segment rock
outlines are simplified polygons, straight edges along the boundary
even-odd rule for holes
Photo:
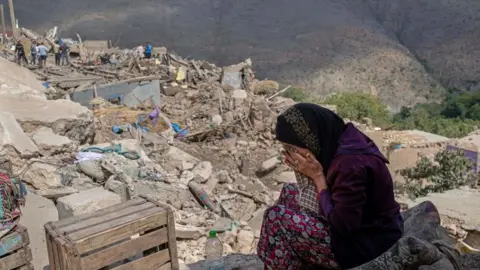
[[[194,168],[195,166],[195,164],[191,162],[185,161],[183,161],[182,164],[182,169],[185,170],[190,170]]]
[[[192,226],[187,226],[176,224],[175,225],[175,234],[177,239],[187,239],[196,240],[200,238],[205,235],[205,231],[203,228]]]
[[[192,162],[192,163],[196,164],[200,162],[201,161],[191,155],[176,147],[170,147],[166,154],[165,153],[165,157],[170,159],[170,160],[183,162],[184,161]]]
[[[217,172],[212,176],[218,178],[220,184],[227,183],[233,183],[233,181],[230,176],[228,172],[226,170],[222,170]]]
[[[94,127],[93,114],[89,109],[74,102],[66,100],[47,100],[36,98],[25,98],[8,95],[0,97],[0,111],[11,113],[15,118],[26,133],[32,133],[42,127],[48,127],[52,129],[55,134],[65,136],[74,141],[78,141],[82,143],[94,138]]]
[[[239,140],[237,142],[238,147],[239,146],[244,147],[248,146],[248,142],[247,141]]]
[[[203,162],[198,163],[192,171],[194,175],[195,176],[199,176],[201,181],[201,183],[205,183],[209,179],[212,174],[213,168],[211,162],[205,161],[201,161]]]
[[[92,213],[99,210],[121,203],[121,198],[116,194],[112,192],[108,191],[101,187],[87,190],[61,198],[57,201],[57,208],[60,220],[68,217],[82,215],[80,214]]]
[[[296,183],[296,177],[294,172],[292,171],[286,171],[281,173],[276,177],[276,181],[280,183]]]
[[[195,177],[194,173],[190,171],[186,170],[187,171],[183,171],[180,177],[180,181],[183,185],[188,186],[188,183],[194,179]]]
[[[212,124],[215,126],[220,126],[222,124],[223,120],[221,116],[219,115],[213,115],[212,118]]]
[[[102,169],[102,168],[101,164],[99,160],[86,160],[81,162],[80,162],[76,165],[79,171],[92,178],[99,182],[104,182],[107,178],[107,177]]]
[[[248,222],[248,224],[253,232],[254,236],[257,238],[261,237],[260,236],[261,228],[263,221],[264,214],[267,207],[262,207],[255,211],[252,216],[253,216]]]
[[[59,187],[59,188],[44,190],[42,190],[36,191],[36,194],[46,198],[49,199],[56,200],[59,198],[63,197],[76,193],[80,192],[79,191],[73,188],[69,187]]]
[[[263,162],[261,166],[261,171],[263,172],[267,172],[272,170],[276,168],[281,162],[279,156],[275,156],[275,157],[269,159]]]
[[[49,164],[38,162],[33,162],[29,168],[28,168],[23,177],[23,180],[27,183],[33,186],[35,189],[42,190],[54,189],[62,186],[61,183],[61,177],[57,171],[57,167]]]
[[[232,219],[221,217],[216,220],[214,225],[213,226],[210,230],[214,230],[218,232],[224,232],[232,229],[233,223]]]
[[[241,253],[250,253],[251,251],[253,242],[255,238],[253,232],[250,230],[242,230],[237,234],[236,241],[234,247],[236,249]]]
[[[74,188],[81,191],[84,190],[95,188],[97,186],[93,180],[87,176],[77,171],[77,169],[76,165],[68,165],[70,166],[66,166],[59,169],[59,173],[61,177],[61,181],[62,185]]]
[[[20,159],[26,159],[34,157],[39,155],[39,149],[33,142],[24,132],[12,114],[8,113],[0,112],[0,156],[5,157],[15,166],[18,167],[22,166],[22,163]]]
[[[258,145],[257,142],[253,141],[249,141],[248,144],[249,148],[252,149],[256,149]]]
[[[217,185],[219,181],[220,180],[216,177],[210,177],[206,184],[206,188],[211,192],[213,192]]]
[[[69,152],[73,151],[76,147],[69,138],[55,134],[51,128],[41,127],[33,134],[32,138],[35,143],[41,151],[42,156],[51,156],[57,154]]]
[[[277,82],[270,80],[265,80],[261,81],[254,81],[253,84],[254,89],[254,93],[258,95],[269,95],[274,93],[279,90],[279,85]]]
[[[127,185],[124,183],[115,179],[115,176],[111,176],[107,181],[104,188],[109,191],[113,192],[120,196],[120,197],[123,203],[124,202],[130,199],[130,195],[128,191]]]
[[[248,96],[246,91],[244,90],[234,90],[232,93],[232,98],[234,99],[238,99],[243,100],[247,98]]]
[[[32,72],[28,69],[20,66],[4,58],[0,58],[0,68],[2,71],[0,74],[0,94],[9,95],[13,95],[24,98],[27,97],[35,97],[46,100],[45,92],[46,90],[42,83],[36,78],[39,76]],[[0,105],[0,110],[2,108]]]

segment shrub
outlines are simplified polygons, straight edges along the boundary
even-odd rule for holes
[[[463,152],[459,150],[457,151],[443,150],[436,154],[433,161],[430,159],[424,156],[420,158],[415,167],[397,171],[405,178],[405,184],[401,187],[406,194],[411,198],[414,199],[418,197],[425,196],[429,193],[434,192],[442,192],[460,187],[464,185],[473,183],[476,177],[473,171],[473,162],[469,159],[465,157]]]

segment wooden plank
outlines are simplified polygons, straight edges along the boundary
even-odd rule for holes
[[[32,260],[32,256],[30,248],[28,246],[18,250],[12,254],[7,256],[0,259],[0,269],[5,270],[10,270],[24,265],[28,263]]]
[[[153,203],[148,202],[138,205],[131,206],[121,210],[117,212],[113,212],[102,216],[95,217],[73,224],[71,224],[61,228],[60,231],[69,234],[91,226],[97,225],[106,222],[111,221],[111,220],[135,213],[151,208],[156,207]]]
[[[171,263],[171,269],[176,270],[180,269],[179,268],[178,258],[177,253],[177,245],[175,231],[175,225],[174,216],[172,211],[168,211],[167,216],[168,239],[168,248],[170,253]]]
[[[53,249],[52,244],[52,240],[49,232],[50,230],[51,223],[47,223],[44,227],[45,227],[45,236],[47,248],[47,251],[49,260],[50,268],[51,270],[55,270],[55,263]]]
[[[79,222],[79,221],[91,218],[105,215],[109,213],[118,211],[127,207],[128,207],[141,204],[146,202],[144,199],[140,198],[132,200],[119,204],[111,206],[95,212],[91,213],[84,214],[72,217],[55,222],[53,224],[55,228],[59,228],[75,223]]]
[[[156,270],[169,270],[173,269],[172,265],[171,263],[167,263],[165,264]]]
[[[148,256],[117,267],[113,268],[113,270],[143,270],[150,269],[154,270],[163,268],[164,264],[168,262],[170,259],[168,250],[164,249],[166,250],[159,251],[161,252],[154,253]],[[169,268],[164,268],[167,269],[171,269]]]
[[[30,242],[26,229],[22,227],[20,227],[12,233],[5,236],[3,237],[5,238],[0,239],[0,257],[6,255],[4,254],[10,253],[23,247],[28,245]]]
[[[80,255],[86,252],[114,243],[127,238],[138,233],[161,226],[166,224],[167,220],[167,215],[162,208],[151,208],[138,213],[127,216],[105,223],[101,224],[67,235],[67,236],[75,246]]]
[[[82,258],[81,264],[83,269],[98,269],[112,264],[123,259],[126,259],[135,256],[137,252],[146,250],[153,247],[158,246],[167,242],[168,240],[167,228],[163,228],[161,229],[144,235],[138,238],[120,244],[95,253],[86,257]]]
[[[92,76],[88,77],[87,75],[87,77],[69,78],[70,77],[64,78],[62,77],[58,78],[54,78],[47,80],[47,82],[54,83],[74,82],[87,81],[97,81],[103,79],[102,77],[96,76]]]

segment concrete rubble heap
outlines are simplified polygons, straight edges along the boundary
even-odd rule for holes
[[[274,203],[284,183],[295,182],[295,174],[281,162],[281,146],[275,141],[274,128],[276,116],[296,102],[277,94],[280,86],[272,80],[259,81],[255,79],[250,58],[236,65],[221,68],[207,62],[184,59],[164,48],[157,49],[153,59],[142,59],[134,56],[133,51],[113,48],[103,50],[86,50],[80,46],[78,57],[71,58],[69,66],[28,67],[32,71],[24,70],[23,81],[18,78],[19,66],[0,57],[0,156],[9,157],[16,175],[27,183],[34,192],[55,202],[61,218],[87,213],[145,194],[174,210],[180,262],[187,264],[203,260],[206,237],[209,230],[216,230],[224,244],[224,253],[254,253],[265,209]],[[375,131],[370,119],[365,119],[364,123],[356,123],[362,130]],[[25,39],[43,39],[31,31],[22,29]],[[392,142],[402,142],[394,133],[384,146]],[[112,97],[119,88],[126,89],[118,99]],[[202,191],[207,194],[207,201],[201,195]],[[51,44],[52,38],[44,38]],[[9,50],[3,54],[9,58]],[[36,76],[44,82],[37,81]]]

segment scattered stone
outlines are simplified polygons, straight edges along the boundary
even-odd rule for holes
[[[267,172],[272,170],[276,168],[281,162],[281,161],[278,155],[274,157],[269,159],[263,162],[261,166],[261,171],[263,172]]]
[[[38,190],[44,190],[55,189],[61,187],[61,178],[55,166],[38,161],[37,163],[32,161],[32,163],[27,169],[23,177],[23,181],[29,184]]]
[[[213,115],[212,118],[212,124],[216,126],[220,126],[221,125],[223,121],[222,116],[218,115]]]
[[[41,127],[33,134],[32,138],[35,143],[39,148],[43,156],[52,156],[57,154],[69,152],[73,151],[76,147],[75,145],[69,138],[55,134],[51,128]]]
[[[195,164],[191,162],[185,161],[183,161],[182,164],[182,169],[185,170],[190,170],[194,168],[195,166]]]
[[[276,178],[276,181],[280,183],[296,183],[296,177],[294,172],[292,171],[281,172]]]
[[[122,182],[115,179],[115,176],[111,176],[107,181],[105,184],[105,189],[109,191],[113,192],[120,196],[122,202],[129,200],[131,196],[130,197],[129,191],[126,184]]]
[[[211,163],[207,161],[203,161],[199,163],[198,163],[192,171],[194,175],[195,176],[199,176],[200,178],[201,183],[205,183],[209,179],[212,174],[213,168]]]
[[[187,226],[176,224],[175,225],[175,234],[177,239],[185,239],[196,240],[200,238],[205,235],[205,231],[201,228],[192,226]]]
[[[108,191],[101,187],[99,187],[74,194],[58,199],[57,204],[57,208],[60,220],[68,217],[82,215],[80,214],[92,213],[94,212],[122,202],[120,196],[112,192]]]
[[[238,234],[236,238],[236,242],[234,247],[241,253],[250,253],[252,248],[252,244],[253,244],[255,238],[253,232],[250,230],[241,230]]]

